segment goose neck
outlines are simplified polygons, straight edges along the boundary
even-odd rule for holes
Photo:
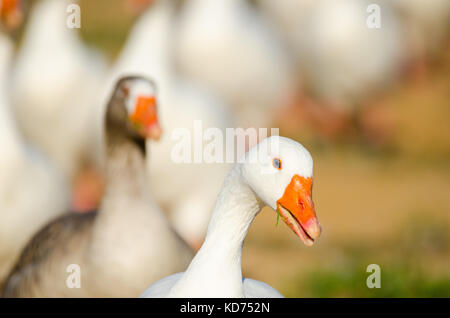
[[[119,73],[123,73],[125,71],[129,73],[140,73],[156,80],[160,89],[169,86],[172,80],[172,73],[171,62],[172,58],[171,49],[172,44],[170,40],[173,38],[173,6],[171,1],[158,1],[153,7],[145,12],[135,25],[118,61],[116,68]]]
[[[15,124],[13,120],[13,115],[12,110],[10,107],[10,99],[8,83],[9,81],[10,71],[13,55],[13,44],[10,38],[4,34],[0,34],[0,145],[2,145],[3,153],[8,155],[4,155],[0,157],[2,163],[6,160],[7,162],[13,158],[21,153],[21,140]]]
[[[231,171],[226,179],[216,202],[211,220],[208,229],[206,240],[205,239],[206,246],[220,244],[225,246],[229,251],[239,252],[249,228],[254,218],[262,207],[262,203],[244,179],[241,173],[241,165],[237,164]]]
[[[127,116],[123,101],[113,99],[108,105],[105,126],[105,145],[106,155],[105,162],[106,184],[105,194],[113,197],[119,193],[120,197],[124,197],[124,193],[129,195],[133,198],[146,196],[147,190],[147,182],[145,158],[146,150],[145,139],[136,136],[132,136],[126,125]]]
[[[171,291],[171,294],[184,296],[243,297],[241,262],[242,247],[245,237],[254,218],[263,206],[261,202],[242,176],[239,163],[231,171],[226,179],[216,202],[205,241],[203,245],[180,280]]]

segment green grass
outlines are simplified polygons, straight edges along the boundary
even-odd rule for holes
[[[450,225],[445,220],[433,219],[427,219],[415,216],[408,221],[395,235],[378,244],[360,242],[356,243],[350,242],[339,244],[342,256],[329,262],[299,273],[285,283],[284,289],[287,297],[430,297],[450,297],[450,268],[444,263],[449,261],[450,249]],[[369,289],[366,284],[366,280],[371,273],[366,273],[367,266],[373,263],[380,265],[381,271],[381,288]]]
[[[450,297],[450,276],[442,277],[430,277],[430,274],[425,271],[419,270],[410,264],[379,264],[381,268],[381,288],[377,288],[369,289],[366,285],[366,280],[370,273],[366,273],[366,267],[371,261],[356,260],[348,263],[343,266],[339,266],[331,269],[321,268],[303,274],[289,283],[287,290],[286,296],[289,297],[295,296],[300,297],[414,297]]]

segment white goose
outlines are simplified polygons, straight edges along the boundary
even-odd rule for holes
[[[440,51],[448,42],[449,37],[450,15],[450,2],[446,0],[430,0],[426,1],[416,0],[397,0],[392,3],[399,11],[406,25],[406,30],[410,48],[414,51],[415,57],[422,58],[432,56]]]
[[[95,97],[106,66],[104,60],[97,52],[85,46],[78,37],[77,30],[68,28],[66,22],[69,15],[67,11],[68,5],[77,1],[63,0],[38,0],[33,7],[26,28],[22,46],[17,57],[12,80],[12,96],[15,103],[15,113],[20,127],[27,139],[47,153],[70,180],[77,173],[84,161],[95,164],[99,158],[99,147],[98,128],[94,127]]]
[[[366,0],[285,0],[276,1],[257,0],[265,14],[271,18],[283,33],[294,55],[310,98],[309,102],[300,104],[303,108],[303,121],[315,126],[319,133],[329,138],[347,132],[355,121],[372,143],[381,144],[389,137],[391,129],[389,121],[381,121],[377,118],[386,118],[383,109],[368,106],[374,105],[375,97],[390,89],[399,79],[409,52],[406,47],[403,25],[389,1],[381,0],[374,3],[380,7],[381,21],[381,28],[368,28],[367,21],[373,12],[368,10],[373,2]],[[373,117],[373,111],[382,113]]]
[[[298,28],[302,30],[301,37],[301,44],[297,49],[306,80],[316,95],[337,107],[352,107],[359,103],[363,103],[368,95],[387,87],[397,79],[405,51],[402,28],[389,3],[385,1],[378,2],[381,8],[382,28],[368,28],[366,21],[370,14],[366,11],[371,2],[366,0],[318,0],[307,14]]]
[[[305,19],[314,7],[316,0],[279,0],[275,1],[269,0],[256,0],[255,2],[262,15],[268,19],[281,34],[283,40],[287,42],[287,47],[294,52],[294,55],[297,59],[297,63],[301,61],[301,57],[295,54],[297,50],[301,48],[304,30],[303,29]]]
[[[54,217],[66,210],[68,206],[68,192],[64,185],[62,176],[58,174],[40,154],[26,145],[13,120],[9,92],[10,67],[12,63],[14,44],[5,34],[0,32],[0,169],[0,286],[16,260],[25,244],[36,231]],[[5,11],[2,6],[1,16],[6,19],[10,13]],[[9,10],[17,9],[10,6]]]
[[[291,60],[278,36],[253,8],[243,0],[212,1],[208,0],[191,0],[186,2],[179,18],[177,38],[177,60],[181,69],[186,75],[199,81],[219,94],[229,103],[235,107],[240,125],[267,127],[271,122],[271,116],[277,107],[286,105],[296,87]]]
[[[226,179],[216,202],[205,242],[185,272],[166,277],[148,288],[140,297],[281,297],[278,292],[264,283],[242,277],[241,260],[243,241],[252,222],[264,205],[268,205],[279,213],[291,229],[310,247],[319,236],[321,229],[316,217],[312,197],[312,183],[313,161],[308,151],[300,144],[290,139],[272,135],[251,149],[233,168]]]
[[[194,137],[194,121],[201,120],[203,128],[214,127],[222,130],[233,125],[225,106],[221,101],[185,78],[178,76],[174,71],[172,64],[172,48],[174,17],[174,1],[156,1],[140,18],[132,30],[127,42],[109,75],[106,91],[110,89],[116,78],[131,73],[138,73],[154,79],[158,84],[158,94],[161,105],[160,118],[166,132],[158,143],[151,144],[154,153],[148,162],[152,191],[160,204],[170,212],[173,225],[186,241],[197,248],[203,240],[216,194],[225,175],[230,167],[226,164],[177,164],[172,159],[172,151],[178,141],[171,136],[176,130],[185,129]],[[203,146],[207,141],[203,140]]]
[[[153,83],[144,78],[132,76],[121,78],[113,92],[104,117],[106,161],[106,189],[98,213],[70,213],[54,220],[36,234],[26,247],[4,286],[3,297],[137,297],[148,284],[182,269],[188,264],[192,257],[192,251],[188,246],[173,230],[165,215],[154,201],[148,190],[145,163],[146,149],[145,138],[159,138],[160,132],[156,107],[155,90]],[[82,281],[82,288],[66,288],[67,275],[66,270],[70,264],[77,264],[81,267]]]

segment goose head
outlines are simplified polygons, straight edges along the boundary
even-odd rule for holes
[[[276,136],[272,136],[264,140],[245,155],[242,165],[242,175],[248,184],[262,201],[280,214],[284,221],[307,246],[311,246],[321,233],[321,227],[317,219],[312,198],[313,172],[313,161],[309,152],[299,143],[287,138]]]
[[[117,83],[110,101],[109,107],[107,113],[108,122],[121,126],[126,130],[127,134],[135,138],[153,139],[158,140],[161,135],[161,129],[158,121],[156,95],[156,86],[151,80],[138,76],[127,76],[120,79]]]
[[[21,0],[2,0],[0,3],[0,17],[1,23],[8,31],[12,31],[18,28],[21,24],[23,20],[23,15],[22,4]]]

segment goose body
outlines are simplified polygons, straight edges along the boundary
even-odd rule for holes
[[[445,0],[431,0],[427,1],[413,0],[397,0],[392,2],[401,15],[406,26],[406,34],[411,49],[414,50],[416,55],[432,55],[437,53],[448,43],[450,20],[450,3]]]
[[[398,77],[403,61],[407,55],[405,44],[403,27],[391,3],[387,1],[380,1],[376,3],[380,8],[381,27],[372,29],[367,26],[367,21],[373,11],[367,11],[372,2],[356,0],[321,0],[317,1],[305,0],[284,0],[278,1],[258,0],[259,5],[267,16],[279,27],[295,56],[296,62],[301,71],[308,89],[318,100],[335,107],[344,108],[353,107],[364,103],[367,97],[389,87]]]
[[[315,94],[324,100],[331,101],[336,105],[355,106],[354,101],[363,101],[366,97],[387,87],[398,78],[401,62],[404,57],[404,45],[402,28],[393,10],[388,3],[384,1],[379,4],[381,12],[382,22],[381,28],[369,28],[366,23],[371,12],[366,12],[370,2],[366,1],[353,0],[333,1],[318,1],[306,17],[302,28],[304,34],[299,52],[307,80]]]
[[[108,78],[109,87],[117,77],[132,73],[139,73],[155,79],[158,83],[158,96],[162,106],[160,114],[161,121],[165,129],[165,133],[157,143],[152,143],[153,154],[152,159],[148,161],[148,168],[150,172],[150,186],[157,201],[169,211],[172,223],[183,238],[193,245],[199,245],[204,237],[215,195],[220,188],[221,181],[230,167],[226,164],[186,163],[176,163],[172,158],[172,151],[179,141],[174,137],[177,131],[184,130],[194,136],[194,121],[200,121],[204,129],[211,127],[217,128],[224,132],[226,127],[233,127],[231,117],[224,103],[215,96],[204,89],[196,83],[178,75],[174,70],[172,61],[174,13],[173,3],[169,1],[157,1],[140,18],[132,30],[126,43]]]
[[[253,8],[242,0],[219,1],[197,0],[187,1],[184,9],[180,13],[177,36],[177,61],[182,72],[207,86],[225,99],[234,109],[239,119],[239,124],[248,127],[256,126],[265,127],[270,124],[270,116],[278,106],[284,106],[295,88],[293,71],[290,57],[285,50],[278,36]]]
[[[314,6],[317,1],[313,0],[279,0],[275,1],[267,0],[256,0],[256,4],[263,16],[267,18],[280,33],[284,41],[286,41],[288,47],[293,53],[297,63],[301,63],[301,56],[298,55],[298,51],[301,47],[305,30],[303,28],[305,19],[314,7]]]
[[[308,151],[300,144],[290,139],[276,136],[267,138],[251,149],[240,162],[236,163],[225,180],[216,202],[204,243],[185,272],[167,277],[151,286],[143,293],[143,297],[281,297],[278,292],[266,284],[242,277],[241,260],[243,241],[252,222],[264,205],[268,205],[279,212],[283,219],[303,241],[307,245],[311,245],[320,234],[320,226],[316,218],[311,197],[312,175],[312,159]]]
[[[173,230],[165,216],[154,201],[148,190],[145,168],[145,141],[142,135],[152,134],[154,123],[148,123],[147,110],[140,113],[134,110],[136,116],[146,115],[135,122],[140,125],[132,126],[124,116],[138,107],[149,107],[152,98],[147,80],[131,77],[120,80],[108,106],[105,127],[106,137],[105,153],[106,184],[105,193],[98,212],[86,214],[68,214],[50,223],[33,238],[25,249],[5,285],[3,295],[9,297],[137,297],[148,284],[170,274],[178,271],[188,264],[191,257],[191,250]],[[70,264],[77,264],[81,267],[82,288],[67,288],[66,282],[68,275],[66,271]],[[137,96],[144,99],[135,103],[127,102]],[[136,132],[138,126],[143,128],[142,132]]]
[[[247,278],[242,278],[242,284],[243,294],[236,294],[228,297],[260,298],[283,298],[283,295],[269,285],[263,282]],[[177,273],[160,280],[151,286],[141,297],[148,298],[156,298],[171,297],[170,292],[172,288],[180,279],[184,273]],[[201,297],[207,297],[211,298],[216,296],[213,294],[208,294],[208,296],[198,296]],[[218,294],[217,297],[226,297],[228,296]],[[200,294],[200,290],[196,292]],[[192,295],[191,298],[196,296]]]
[[[40,153],[26,145],[13,120],[8,84],[10,76],[10,68],[12,63],[13,43],[6,35],[0,33],[0,142],[1,146],[0,167],[0,285],[16,261],[26,243],[38,229],[52,219],[66,210],[68,206],[68,192],[63,178]]]
[[[97,52],[85,46],[78,37],[77,30],[68,28],[66,22],[69,15],[66,8],[74,1],[62,0],[39,0],[33,7],[26,27],[24,40],[17,57],[12,78],[12,96],[15,103],[14,111],[20,127],[27,139],[45,152],[52,159],[70,180],[84,163],[98,163],[100,153],[98,152],[100,140],[97,135],[98,129],[94,126],[96,110],[95,97],[106,66],[102,56]]]

